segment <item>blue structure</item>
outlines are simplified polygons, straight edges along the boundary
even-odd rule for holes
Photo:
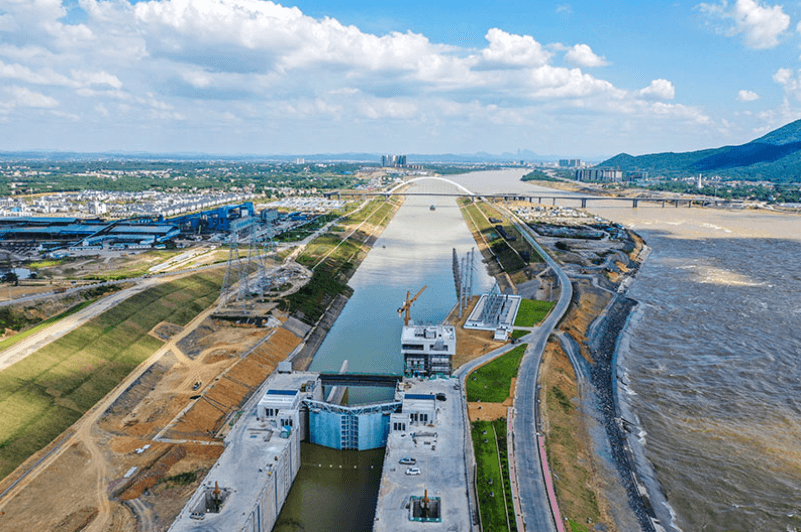
[[[88,220],[49,217],[45,218],[21,217],[19,218],[0,218],[0,241],[32,242],[45,244],[49,247],[58,247],[67,244],[89,246],[101,245],[105,242],[142,245],[149,245],[162,243],[172,239],[180,233],[177,227],[171,224],[163,224],[144,223],[140,220],[127,221],[104,222],[98,219]]]
[[[386,446],[389,430],[390,414],[400,411],[402,402],[383,403],[370,405],[342,406],[319,401],[305,400],[304,402],[309,410],[309,439],[312,443],[340,450],[365,450],[378,448]]]
[[[174,217],[167,219],[168,222],[179,226],[183,232],[195,233],[204,232],[226,232],[230,231],[232,221],[248,216],[253,217],[255,213],[254,207],[252,202],[246,202],[240,205],[232,205],[224,206],[213,209],[191,214]]]

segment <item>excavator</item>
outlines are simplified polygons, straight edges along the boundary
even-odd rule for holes
[[[398,315],[403,317],[405,326],[409,326],[411,321],[410,314],[410,309],[413,302],[417,300],[417,299],[427,287],[425,284],[410,300],[410,293],[408,290],[404,304],[398,309]]]

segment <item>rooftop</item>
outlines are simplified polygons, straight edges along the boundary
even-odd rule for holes
[[[235,531],[244,529],[252,511],[257,503],[269,476],[277,474],[273,469],[273,464],[279,462],[278,457],[287,456],[292,440],[281,435],[283,428],[278,426],[277,419],[257,419],[255,401],[251,401],[246,410],[226,439],[226,450],[205,478],[202,485],[193,495],[171,527],[170,532],[199,531]],[[271,391],[273,397],[288,397],[288,392],[293,390],[295,396],[304,384],[317,378],[317,374],[299,372],[290,374],[273,374],[258,392],[264,395],[265,389]],[[203,505],[208,491],[215,489],[215,483],[220,487],[223,502],[219,513],[207,513],[203,520],[194,519],[190,516],[196,508]]]
[[[374,532],[435,531],[470,531],[472,527],[472,513],[468,497],[468,480],[466,460],[466,410],[457,378],[422,380],[417,379],[404,381],[398,394],[411,402],[432,401],[436,412],[433,423],[408,423],[405,430],[391,430],[387,444],[374,525]],[[429,498],[432,514],[422,519],[420,507],[425,496]],[[416,464],[399,464],[401,458],[413,458]],[[403,414],[410,418],[410,406],[404,401]],[[436,399],[438,394],[445,394],[445,400]],[[414,467],[420,474],[406,474],[415,472]]]

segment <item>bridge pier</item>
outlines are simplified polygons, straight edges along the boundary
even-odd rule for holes
[[[556,200],[555,196],[553,199],[552,197],[552,206],[555,206]]]
[[[583,208],[583,209],[587,207],[587,198],[581,198],[581,208]]]
[[[632,199],[632,208],[637,208],[638,206],[638,199]]]
[[[662,208],[665,208],[666,204],[666,202],[664,199],[662,202]]]

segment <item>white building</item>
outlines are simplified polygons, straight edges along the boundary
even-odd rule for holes
[[[410,325],[403,328],[401,339],[401,350],[404,357],[404,373],[409,376],[450,375],[452,368],[452,358],[456,350],[455,327],[443,325]]]

